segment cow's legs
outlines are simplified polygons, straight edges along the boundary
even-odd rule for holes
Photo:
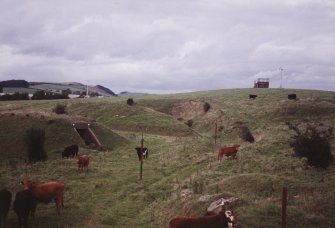
[[[59,216],[60,214],[60,208],[62,204],[62,202],[61,197],[57,197],[56,199],[55,197],[56,208],[56,212]]]
[[[34,204],[31,209],[30,214],[31,212],[31,217],[35,218],[33,217],[35,217],[35,213],[37,205],[37,203],[34,203]]]

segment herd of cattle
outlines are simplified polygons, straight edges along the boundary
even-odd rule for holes
[[[297,95],[295,94],[288,94],[288,99],[291,100],[297,100]],[[257,97],[257,95],[253,94],[249,94],[249,99],[256,99]]]
[[[56,205],[56,212],[59,216],[61,210],[64,206],[63,200],[64,198],[64,183],[55,181],[49,182],[34,182],[29,180],[25,180],[20,183],[23,189],[17,192],[13,203],[13,209],[17,216],[20,227],[27,227],[29,214],[34,217],[36,209],[38,203],[48,203],[54,200]],[[9,190],[5,189],[0,189],[0,227],[5,226],[7,217],[11,204],[12,198],[12,194]],[[71,145],[73,146],[66,147],[62,153],[62,157],[71,157],[76,159],[78,166],[79,171],[84,169],[88,170],[89,160],[89,156],[85,154],[79,156],[78,153],[79,149],[77,145]]]
[[[33,182],[29,180],[25,180],[21,182],[22,190],[17,192],[13,204],[13,209],[17,215],[20,227],[27,227],[29,214],[33,217],[38,203],[48,203],[54,199],[56,206],[56,212],[59,216],[61,210],[64,206],[63,200],[64,198],[64,183],[60,182]],[[232,227],[227,224],[232,224],[232,220],[223,209],[220,213],[208,214],[204,216],[193,217],[181,216],[176,217],[169,221],[169,228],[204,227]],[[77,159],[78,169],[79,171],[84,169],[88,170],[89,156],[85,154],[83,155],[78,155],[79,149],[77,145],[71,145],[73,146],[66,147],[62,153],[62,158],[67,158],[71,157]],[[8,212],[9,211],[12,199],[12,193],[6,189],[2,189],[0,192],[0,228],[4,223],[5,225]],[[230,146],[224,146],[217,149],[217,158],[220,162],[224,156],[235,158],[240,145],[236,145]],[[135,147],[139,160],[140,161],[148,157],[148,148]]]

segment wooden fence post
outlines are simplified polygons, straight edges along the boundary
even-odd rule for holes
[[[142,180],[143,166],[143,141],[144,143],[143,134],[143,130],[142,128],[142,132],[141,145],[141,151],[140,156],[141,154],[140,159],[140,180]]]
[[[283,187],[282,194],[282,228],[286,228],[287,220],[287,209],[286,211],[287,203],[287,188],[285,187]]]
[[[216,146],[217,134],[217,120],[216,118],[215,127],[215,132],[214,139],[214,143]]]

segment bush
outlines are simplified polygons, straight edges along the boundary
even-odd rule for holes
[[[134,105],[134,101],[133,98],[129,98],[128,100],[127,98],[127,104],[130,106]]]
[[[196,194],[202,194],[204,189],[204,184],[202,180],[201,179],[198,183],[198,181],[194,181],[192,184],[193,193]]]
[[[203,106],[203,108],[204,112],[208,112],[209,111],[211,107],[209,103],[205,102]]]
[[[188,120],[185,124],[189,127],[192,127],[193,123],[193,120],[192,119]]]
[[[53,112],[55,112],[57,114],[66,114],[67,112],[66,113],[66,108],[67,106],[66,105],[58,104],[57,104],[55,108],[54,107]]]
[[[45,136],[45,130],[41,129],[38,129],[32,128],[28,130],[27,130],[26,134],[27,138],[27,156],[30,163],[33,163],[39,161],[43,161],[47,159],[47,155],[45,149],[44,150]]]
[[[331,154],[331,150],[329,141],[333,132],[333,128],[331,127],[326,130],[321,131],[316,129],[316,127],[312,126],[307,127],[304,132],[300,131],[297,126],[293,126],[292,124],[288,124],[291,130],[295,131],[296,135],[291,138],[293,139],[290,144],[293,148],[294,153],[298,156],[307,158],[307,165],[323,168],[327,168],[333,160],[333,155]]]
[[[44,100],[49,99],[47,100],[52,99],[69,99],[69,98],[68,94],[59,94],[48,92],[44,92],[46,91],[38,90],[40,91],[36,91],[31,98],[33,100]]]
[[[7,94],[0,96],[0,100],[4,100],[2,101],[7,100],[29,100],[29,95],[26,93],[20,93],[16,92],[13,94]]]

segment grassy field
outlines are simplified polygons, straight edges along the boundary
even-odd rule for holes
[[[32,227],[167,227],[170,219],[176,215],[195,214],[203,214],[211,201],[220,197],[235,197],[239,199],[229,207],[234,211],[240,227],[281,227],[281,193],[283,186],[288,188],[288,227],[335,227],[335,168],[334,163],[326,169],[316,169],[305,165],[305,160],[294,157],[289,145],[293,132],[288,129],[287,122],[293,123],[304,129],[308,124],[321,128],[335,126],[335,92],[303,90],[268,89],[233,89],[169,95],[151,95],[134,98],[135,106],[126,106],[127,98],[117,97],[101,99],[78,99],[62,101],[20,101],[0,103],[0,157],[1,161],[0,174],[0,186],[6,186],[14,193],[20,189],[19,182],[26,178],[41,181],[57,180],[65,183],[65,206],[60,216],[55,215],[55,207],[53,203],[39,205],[36,214],[36,218],[28,221]],[[25,155],[24,133],[32,126],[46,129],[47,141],[45,147],[49,157],[48,161],[26,166],[23,162]],[[92,123],[92,128],[106,149],[101,151],[93,150],[86,147],[70,125],[77,121],[86,121]],[[78,171],[74,160],[59,158],[63,147],[75,143],[80,144],[80,153],[90,154],[91,161],[88,173]],[[241,144],[241,148],[236,159],[225,159],[221,162],[217,161],[213,148],[215,123],[219,126],[217,145]],[[139,146],[142,132],[144,136],[144,146],[149,148],[149,156],[143,166],[143,180],[139,180],[140,165],[134,147]],[[236,128],[240,124],[247,126],[257,141],[249,144],[241,139]],[[59,103],[67,105],[68,115],[56,115],[51,110]],[[15,214],[11,209],[8,221],[10,227],[17,223]],[[207,112],[202,112],[199,108],[206,101],[212,108]],[[298,101],[287,100],[287,93],[297,93]],[[177,105],[182,106],[178,113],[179,121],[173,111]],[[255,100],[248,100],[248,94],[258,94]],[[194,124],[190,127],[184,123],[191,118]],[[17,160],[16,166],[10,165],[9,160]],[[180,194],[187,190],[191,193],[187,197]],[[331,139],[332,152],[335,147],[335,139]],[[207,200],[198,200],[203,196],[207,196]],[[195,106],[189,106],[191,100]]]

